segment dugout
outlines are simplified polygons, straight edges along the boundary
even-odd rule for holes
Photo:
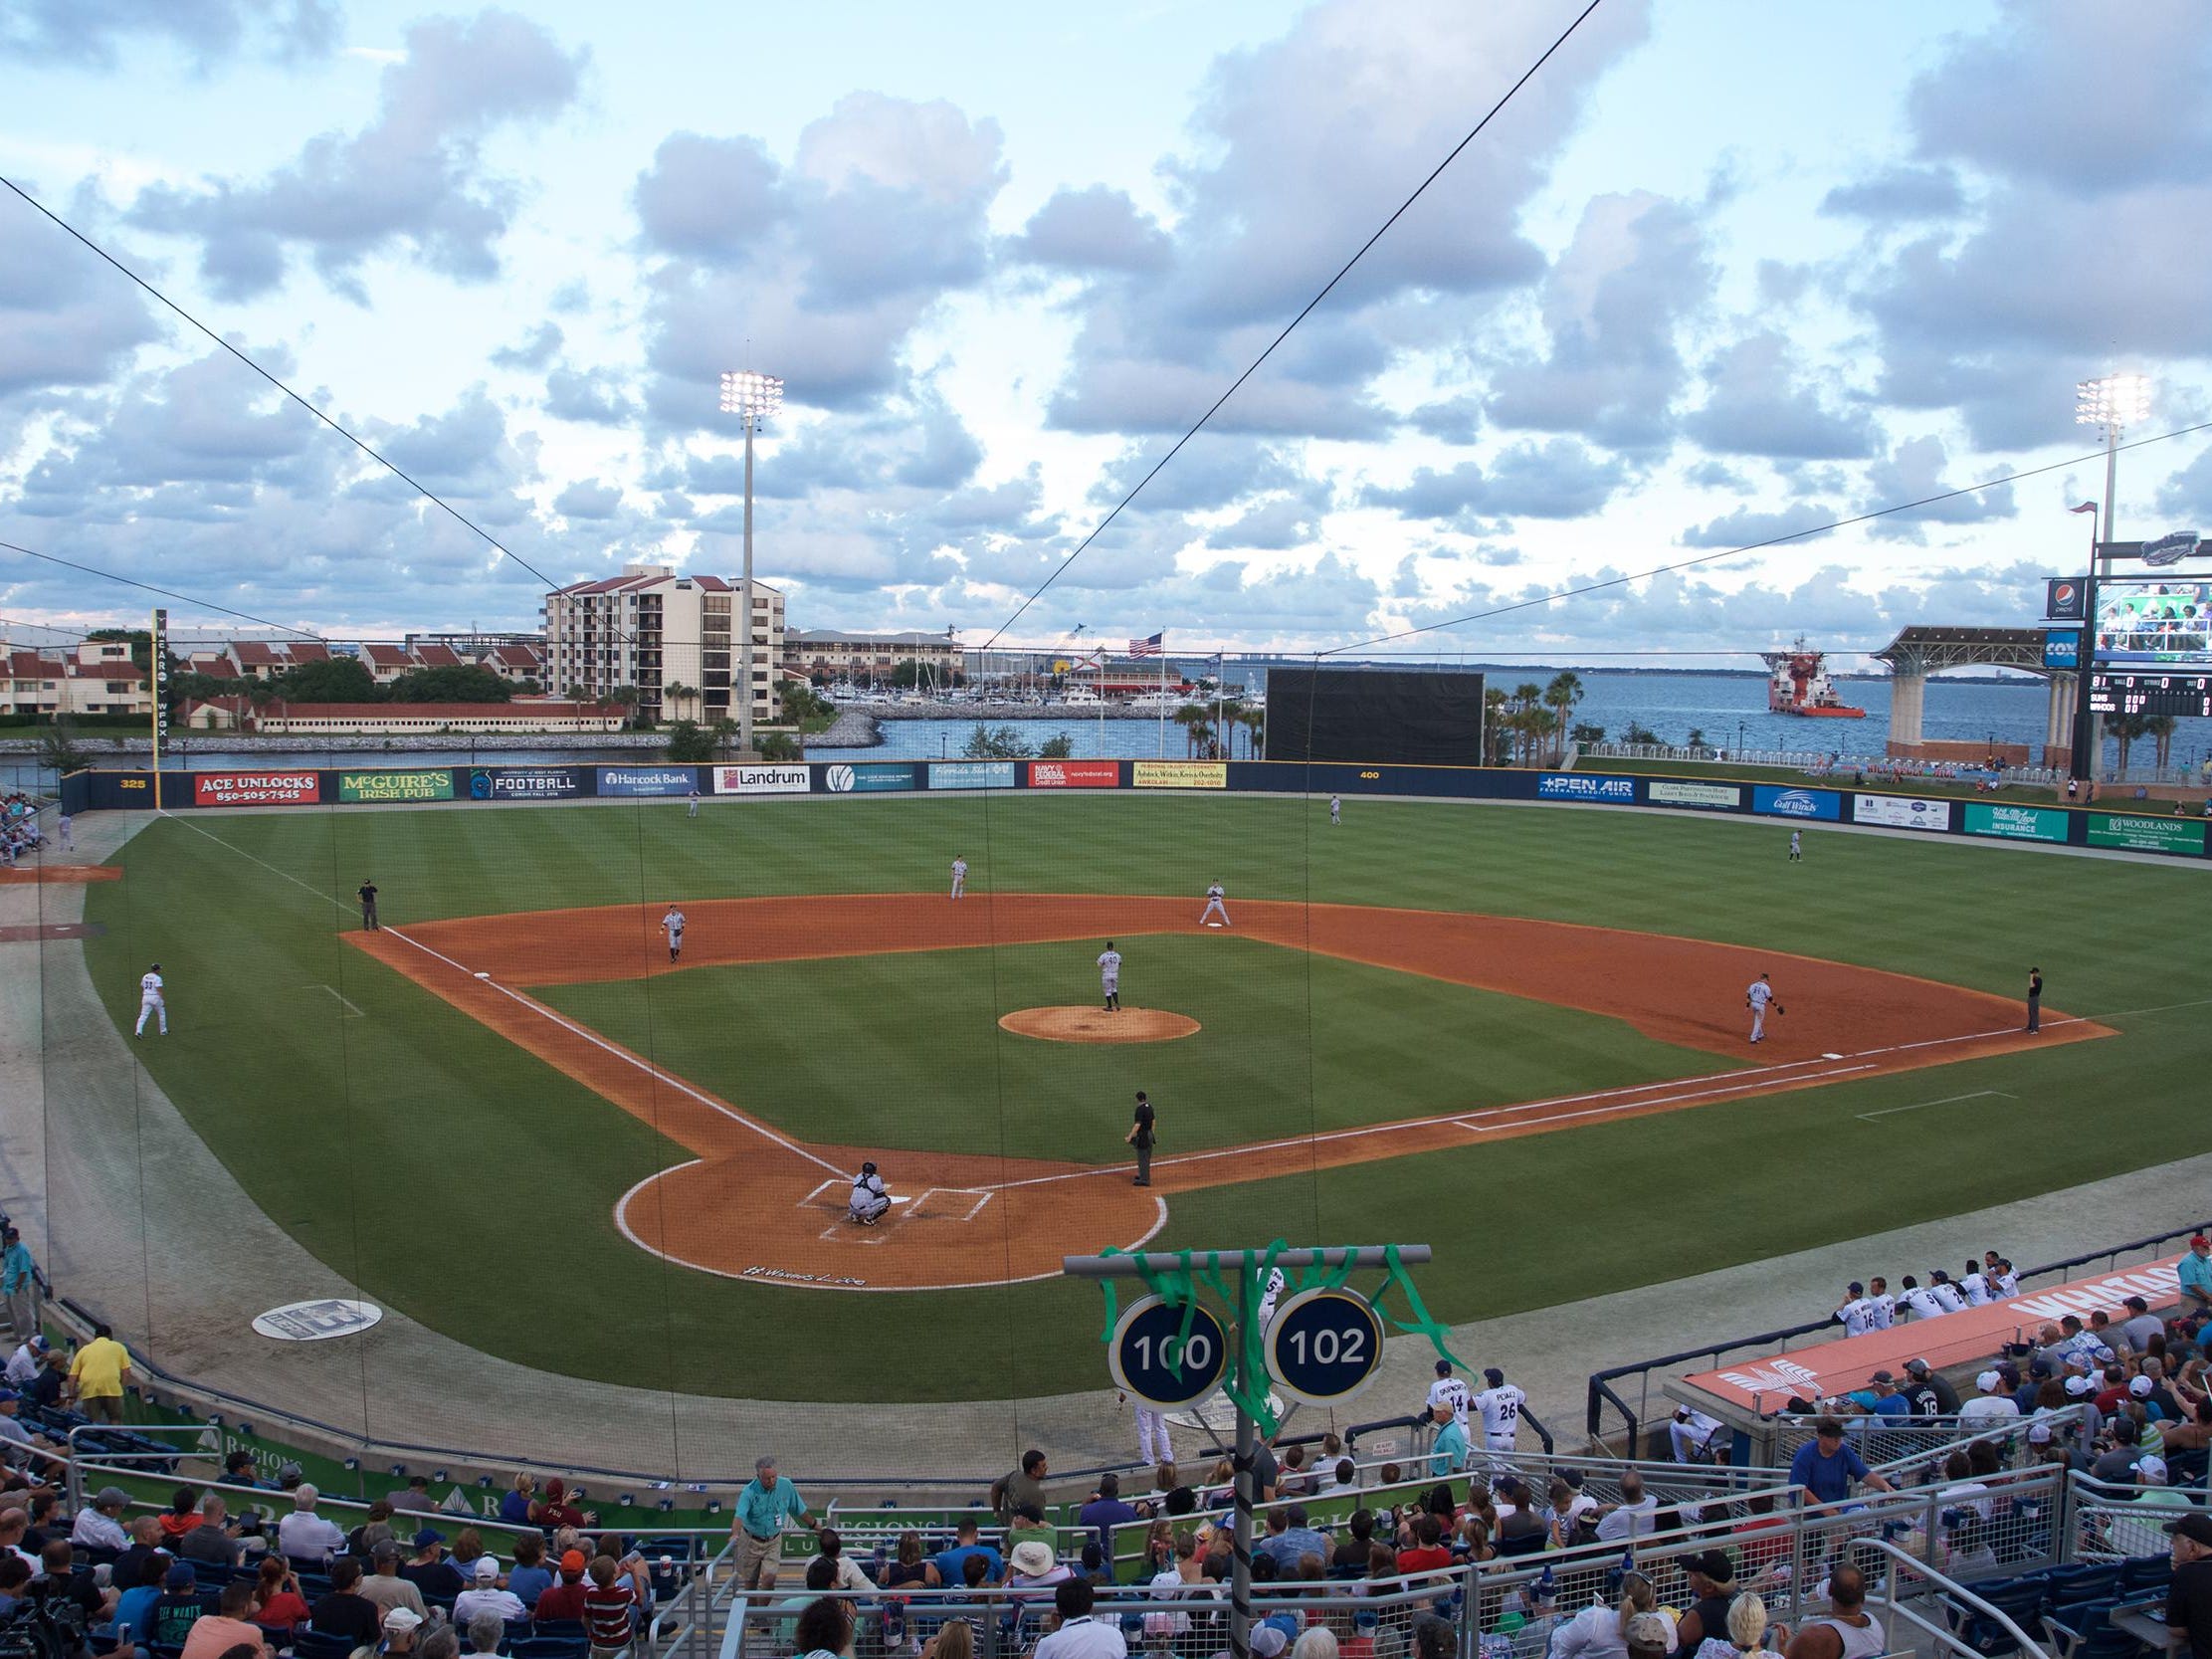
[[[1478,672],[1352,668],[1273,668],[1268,677],[1268,754],[1273,761],[1465,766],[1482,765],[1486,676]]]

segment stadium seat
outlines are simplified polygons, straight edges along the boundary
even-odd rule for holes
[[[573,1637],[552,1637],[536,1636],[512,1643],[509,1649],[510,1659],[588,1659],[589,1645],[585,1637],[579,1634]]]
[[[1974,1593],[2025,1629],[2032,1631],[2041,1615],[2047,1590],[2046,1584],[2037,1577],[1976,1585]],[[1997,1621],[1978,1608],[1962,1602],[1948,1602],[1947,1608],[1954,1633],[1977,1653],[1988,1657],[2016,1652],[2020,1646],[2016,1638]]]
[[[2050,1576],[2051,1597],[2055,1604],[2083,1602],[2111,1596],[2120,1583],[2120,1567],[2115,1563],[2078,1563],[2053,1569]]]
[[[297,1659],[349,1659],[353,1644],[345,1637],[302,1627],[295,1632],[292,1645]]]
[[[502,1644],[503,1648],[509,1648],[515,1642],[529,1639],[533,1633],[531,1621],[527,1616],[505,1620]]]
[[[2165,1587],[2171,1580],[2173,1567],[2170,1555],[2160,1555],[2131,1558],[2121,1563],[2120,1588],[2127,1592]]]
[[[561,1640],[583,1640],[586,1634],[582,1620],[549,1619],[532,1621],[531,1633],[534,1638],[545,1638]]]
[[[2087,1644],[2103,1634],[2118,1634],[2110,1623],[2110,1614],[2118,1604],[2115,1599],[2106,1599],[2065,1604],[2044,1615],[2043,1624],[2060,1659],[2090,1659],[2091,1650]]]

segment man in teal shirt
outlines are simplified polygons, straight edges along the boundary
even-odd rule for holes
[[[1470,1442],[1467,1430],[1458,1420],[1449,1401],[1441,1401],[1432,1410],[1432,1416],[1438,1425],[1432,1445],[1430,1472],[1433,1476],[1448,1477],[1464,1469],[1470,1453]]]
[[[10,1319],[19,1342],[29,1342],[40,1334],[37,1291],[38,1275],[33,1258],[16,1227],[10,1225],[0,1230],[0,1298],[4,1298]]]
[[[2212,1309],[2212,1240],[2199,1233],[2190,1239],[2190,1251],[2179,1259],[2177,1273],[2183,1306],[2188,1310]]]
[[[765,1456],[756,1461],[756,1477],[738,1493],[731,1536],[737,1552],[740,1588],[747,1591],[772,1589],[776,1580],[782,1525],[787,1518],[810,1530],[816,1525],[794,1485],[778,1477],[774,1458]]]

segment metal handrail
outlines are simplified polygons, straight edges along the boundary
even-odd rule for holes
[[[1861,1545],[1881,1551],[1945,1593],[1999,1624],[2019,1645],[2025,1659],[2050,1659],[2046,1649],[2001,1609],[1916,1556],[1884,1539],[1867,1539]],[[1897,1602],[1893,1583],[1888,1603],[1893,1615],[1904,1616],[1961,1654],[1974,1652],[1950,1631],[1918,1616]]]

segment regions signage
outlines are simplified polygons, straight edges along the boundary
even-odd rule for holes
[[[2043,664],[2046,668],[2063,669],[2078,669],[2080,665],[2080,630],[2054,628],[2045,631],[2043,641]]]
[[[746,763],[714,766],[712,770],[714,792],[720,794],[792,794],[809,792],[811,785],[811,772],[807,764]]]
[[[697,788],[697,775],[693,767],[680,765],[655,767],[627,766],[602,766],[597,769],[596,793],[601,796],[626,797],[656,797],[687,796]]]
[[[2089,821],[2088,843],[2093,847],[2200,855],[2205,851],[2205,826],[2201,821],[2118,815],[2102,816],[2093,814]]]
[[[1741,786],[1654,779],[1648,783],[1647,798],[1649,804],[1703,809],[1737,810],[1742,802]]]
[[[899,763],[831,764],[823,770],[824,787],[831,793],[901,791],[910,791],[917,787],[916,767],[912,762]]]
[[[1119,782],[1119,762],[1114,760],[1088,759],[1082,760],[1057,759],[1030,762],[1028,784],[1033,788],[1115,788]]]
[[[577,797],[583,794],[584,769],[571,767],[504,767],[493,769],[478,769],[471,773],[470,791],[473,798],[481,800],[547,800]]]
[[[316,770],[297,771],[222,772],[193,774],[195,804],[201,807],[312,804],[320,800],[320,776]]]
[[[1963,806],[1963,828],[1966,834],[1999,838],[2064,844],[2068,837],[2069,813],[2056,809],[1993,805],[1969,802]]]
[[[1225,789],[1227,785],[1227,764],[1219,761],[1136,760],[1132,766],[1132,784],[1139,788]]]
[[[1634,800],[1634,781],[1633,777],[1567,773],[1545,773],[1538,778],[1537,793],[1538,799],[1567,799],[1628,804]]]
[[[1760,814],[1797,819],[1837,821],[1841,816],[1841,796],[1834,791],[1765,785],[1756,785],[1753,790],[1753,811]]]
[[[1853,796],[1853,821],[1857,823],[1946,833],[1950,822],[1950,805],[1949,801],[1865,794]]]
[[[927,763],[926,785],[931,790],[948,790],[1011,788],[1017,784],[1016,761],[935,761]]]
[[[418,770],[341,771],[338,775],[338,799],[342,802],[436,801],[455,799],[456,792],[450,767]]]

